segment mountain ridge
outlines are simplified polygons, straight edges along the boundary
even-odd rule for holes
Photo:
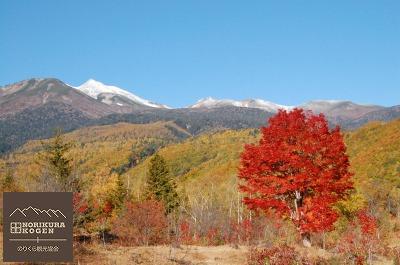
[[[295,106],[286,106],[263,100],[245,100],[241,101],[206,98],[191,107],[170,109],[161,107],[151,107],[132,100],[122,95],[108,93],[109,86],[102,90],[94,91],[91,96],[55,78],[37,78],[22,81],[0,88],[0,154],[6,153],[20,146],[30,139],[41,139],[50,137],[56,128],[61,128],[66,132],[85,127],[96,125],[109,125],[121,122],[140,124],[162,121],[172,121],[184,130],[193,135],[211,131],[231,129],[257,128],[266,124],[267,120],[281,108],[289,110]],[[312,110],[316,113],[323,112],[332,126],[339,125],[345,130],[358,128],[364,124],[374,120],[383,121],[389,121],[400,117],[400,106],[385,107],[373,105],[361,105],[345,100],[316,100],[300,105],[299,107]],[[126,104],[121,106],[117,103]],[[97,94],[97,99],[93,98]]]
[[[346,99],[342,100],[322,99],[311,100],[307,102],[296,105],[284,105],[266,100],[257,98],[251,98],[242,100],[226,99],[218,99],[211,97],[202,98],[195,103],[186,107],[182,107],[172,108],[164,104],[155,103],[150,100],[144,99],[136,95],[129,91],[113,85],[107,85],[91,78],[79,86],[70,85],[56,78],[32,78],[1,87],[0,88],[0,99],[16,92],[15,86],[24,82],[32,82],[33,79],[37,82],[44,82],[47,80],[56,80],[65,87],[72,88],[89,97],[108,106],[121,107],[125,105],[134,104],[136,108],[131,108],[124,111],[111,108],[110,112],[117,113],[126,113],[134,110],[150,108],[169,109],[190,109],[188,108],[205,109],[216,108],[230,106],[237,107],[261,109],[270,112],[276,112],[280,109],[289,110],[296,107],[311,110],[317,113],[321,112],[332,116],[336,115],[333,110],[337,112],[338,108],[347,108],[347,111],[354,114],[354,109],[357,109],[356,113],[360,113],[360,116],[369,112],[380,110],[389,107],[385,107],[373,104],[359,104]],[[356,117],[347,113],[345,116]],[[137,108],[139,105],[143,108]],[[0,108],[2,103],[0,100]],[[1,115],[1,107],[0,112]]]
[[[208,98],[201,99],[192,105],[188,106],[188,108],[213,108],[227,106],[241,107],[252,108],[256,108],[261,109],[272,112],[276,112],[280,109],[290,110],[295,106],[287,106],[278,104],[260,99],[247,99],[243,100],[221,99],[217,99],[210,97],[206,97]]]
[[[26,109],[40,107],[50,102],[57,102],[70,105],[75,109],[83,113],[90,118],[96,118],[114,113],[115,111],[108,106],[97,101],[78,90],[74,89],[67,85],[59,79],[52,78],[38,79],[33,78],[25,80],[3,87],[0,96],[0,118],[10,115],[18,113]]]
[[[110,98],[105,95],[117,96],[121,96],[137,104],[142,105],[153,108],[171,108],[165,105],[152,102],[148,100],[142,98],[124,89],[111,85],[106,85],[103,83],[98,81],[91,78],[79,86],[70,86],[84,93],[93,98],[109,105],[113,103]],[[122,107],[124,103],[118,102],[116,104]]]

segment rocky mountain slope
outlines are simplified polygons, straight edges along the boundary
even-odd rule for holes
[[[96,118],[114,113],[114,112],[108,105],[104,104],[69,86],[57,79],[51,78],[45,79],[32,79],[26,80],[10,85],[3,87],[0,94],[0,118],[16,114],[27,109],[33,109],[41,107],[49,103],[54,102],[62,103],[70,106],[75,110],[80,112],[88,118]]]
[[[375,105],[363,105],[354,103],[350,101],[340,100],[316,100],[300,105],[299,107],[309,110],[313,111],[315,113],[324,113],[331,121],[340,123],[340,122],[359,118],[371,112],[385,109],[384,107]]]

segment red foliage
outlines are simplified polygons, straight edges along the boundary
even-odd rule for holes
[[[250,209],[267,211],[273,208],[280,216],[289,216],[302,233],[326,231],[331,229],[338,216],[332,209],[332,204],[344,197],[352,187],[348,156],[345,154],[346,148],[339,128],[329,129],[327,121],[323,115],[314,115],[310,112],[305,112],[299,108],[289,112],[281,110],[269,120],[269,126],[262,128],[262,137],[258,145],[246,145],[241,157],[241,165],[239,171],[239,176],[244,182],[240,189],[250,195],[243,200]]]
[[[165,214],[165,210],[163,204],[157,201],[151,200],[146,201],[131,203],[130,202],[126,203],[124,213],[113,222],[112,232],[116,234],[120,240],[120,242],[126,245],[142,245],[161,244],[166,242],[168,230],[168,222]]]
[[[369,214],[368,214],[366,210],[363,210],[359,212],[357,216],[361,226],[361,230],[364,235],[373,235],[376,233],[377,227],[377,222],[376,218]]]
[[[111,213],[113,209],[113,204],[111,202],[107,201],[106,202],[104,205],[102,211],[103,209],[103,213],[107,215]]]
[[[211,227],[213,228],[209,228],[206,235],[206,244],[209,245],[218,245],[222,243],[221,237],[219,237],[219,230],[217,228]]]
[[[232,223],[231,226],[231,236],[226,240],[230,243],[235,243],[233,242],[240,243],[248,243],[254,236],[254,224],[248,219],[244,220],[238,224],[237,222]]]
[[[193,242],[193,238],[191,234],[191,228],[189,222],[185,221],[183,221],[179,226],[180,236],[179,240],[181,241],[179,242],[186,244],[190,244]]]
[[[285,245],[269,248],[259,250],[257,249],[251,249],[248,262],[249,265],[260,265],[269,264],[274,265],[291,264],[295,264],[299,257],[299,253],[294,250],[294,248]]]
[[[73,210],[75,214],[83,214],[87,212],[89,207],[88,206],[87,202],[85,201],[84,200],[81,193],[76,192],[76,193],[73,194]]]
[[[381,253],[382,254],[385,249],[382,249],[377,236],[377,219],[368,213],[367,209],[365,209],[360,211],[357,215],[357,219],[350,223],[347,229],[338,243],[337,248],[340,253],[346,254],[353,259],[356,264],[363,264],[367,260],[371,260],[373,255],[377,253]]]

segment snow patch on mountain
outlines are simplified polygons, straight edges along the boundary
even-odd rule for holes
[[[155,108],[169,108],[168,106],[160,104],[155,103],[135,95],[125,90],[115,86],[110,85],[106,85],[100,82],[93,79],[90,79],[84,83],[81,86],[73,87],[93,98],[98,100],[98,96],[105,93],[118,95],[123,96],[139,104]],[[104,103],[110,104],[108,101]]]
[[[291,106],[287,106],[278,104],[260,99],[249,99],[240,101],[228,99],[216,99],[209,97],[200,100],[195,104],[188,107],[191,108],[213,108],[227,106],[243,107],[248,108],[253,108],[262,109],[271,112],[276,112],[280,109],[290,110],[295,107]]]

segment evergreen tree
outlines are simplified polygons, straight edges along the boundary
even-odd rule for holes
[[[113,192],[111,195],[111,199],[113,203],[115,208],[119,210],[121,209],[124,203],[124,202],[127,198],[127,191],[125,186],[121,175],[118,175],[118,177],[115,190]]]
[[[2,180],[1,187],[1,191],[4,192],[11,192],[18,191],[18,188],[15,180],[13,171],[9,168],[7,168],[5,174],[4,178]]]
[[[156,153],[150,161],[150,166],[148,174],[147,183],[147,195],[159,201],[163,202],[167,213],[168,214],[174,211],[179,205],[179,197],[176,190],[176,185],[172,178],[170,177],[168,168],[166,162],[164,158]]]
[[[76,191],[77,187],[76,181],[72,175],[72,159],[68,157],[67,153],[70,149],[72,147],[72,143],[66,142],[62,135],[60,130],[57,130],[54,138],[48,143],[42,143],[44,149],[44,153],[40,157],[41,162],[48,176],[52,178],[53,181],[57,187],[52,187],[61,191]]]

